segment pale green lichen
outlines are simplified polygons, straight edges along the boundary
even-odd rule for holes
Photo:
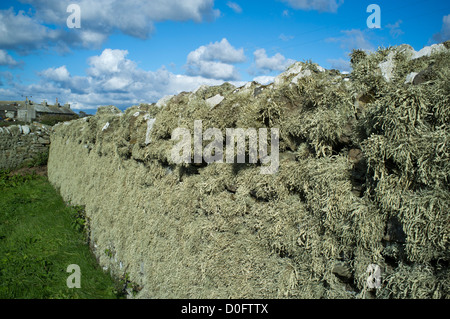
[[[310,62],[299,62],[277,78],[276,83],[264,86],[252,82],[238,89],[228,83],[217,87],[203,87],[193,93],[184,92],[172,98],[163,106],[144,104],[127,109],[124,113],[102,111],[96,116],[57,126],[52,136],[49,163],[49,179],[60,191],[64,199],[86,206],[86,214],[90,218],[91,244],[101,264],[119,277],[127,272],[131,280],[143,288],[135,297],[142,298],[368,298],[449,298],[449,216],[450,200],[449,179],[450,53],[446,51],[411,60],[411,47],[403,46],[395,48],[383,48],[374,53],[355,51],[352,55],[353,72],[348,76],[322,69]],[[225,133],[225,128],[280,128],[280,167],[275,175],[261,175],[259,164],[176,164],[171,160],[172,133],[175,128],[186,128],[194,132],[194,120],[202,120],[203,130],[216,127]],[[367,284],[367,268],[371,263],[382,267],[382,288],[370,289]],[[424,82],[405,83],[408,73],[425,71]],[[394,63],[388,81],[378,66],[388,59]],[[211,107],[206,100],[221,95],[220,103]]]

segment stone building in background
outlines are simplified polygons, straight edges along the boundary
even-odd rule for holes
[[[17,120],[25,122],[39,121],[43,116],[57,116],[66,118],[69,120],[77,117],[77,114],[70,109],[70,104],[60,105],[57,98],[54,105],[50,105],[44,100],[41,104],[37,104],[30,100],[26,99],[25,101],[0,101],[0,116],[3,120],[8,119]]]

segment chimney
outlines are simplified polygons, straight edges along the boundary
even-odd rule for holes
[[[56,101],[55,106],[58,107],[59,107],[58,97],[57,99],[56,97]]]

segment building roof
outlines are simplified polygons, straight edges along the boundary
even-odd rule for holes
[[[59,114],[64,115],[74,115],[75,113],[70,108],[53,106],[45,106],[41,104],[33,104],[33,106],[36,112],[43,113]]]
[[[0,111],[17,111],[17,107],[11,104],[12,105],[6,104],[0,104]]]
[[[30,102],[29,106],[33,107],[36,112],[43,113],[55,114],[64,115],[74,115],[77,114],[68,107],[62,106],[62,107],[50,105],[36,104],[31,101]],[[25,101],[0,101],[0,111],[17,111],[25,108]]]
[[[25,105],[25,101],[0,101],[0,106],[6,107],[7,106],[12,106],[21,107]]]

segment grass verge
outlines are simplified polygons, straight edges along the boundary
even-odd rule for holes
[[[50,184],[46,177],[33,174],[23,175],[13,175],[6,172],[0,172],[0,299],[110,299],[123,298],[121,283],[117,282],[101,269],[89,248],[84,231],[84,223],[81,207],[68,207],[57,192]],[[67,267],[73,264],[79,265],[81,274],[80,278],[81,288],[67,288],[67,279],[72,273],[67,272]]]

